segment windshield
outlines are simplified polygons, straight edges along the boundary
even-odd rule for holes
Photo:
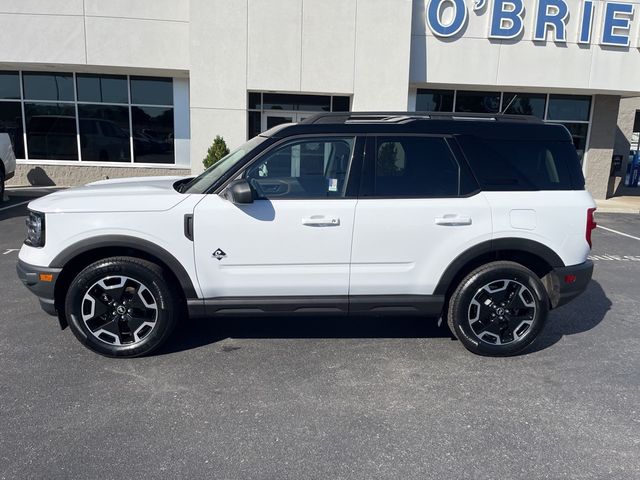
[[[190,193],[201,194],[206,191],[226,173],[245,157],[244,156],[268,138],[260,136],[256,136],[234,151],[230,153],[190,182],[186,186],[183,190],[184,193]]]

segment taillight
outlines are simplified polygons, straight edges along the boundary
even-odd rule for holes
[[[594,215],[596,208],[589,208],[587,211],[586,234],[586,239],[590,247],[592,247],[592,231],[597,227],[597,223],[595,222]]]

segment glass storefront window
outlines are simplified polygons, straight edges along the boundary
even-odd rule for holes
[[[458,91],[456,95],[455,111],[458,112],[483,113],[498,113],[500,105],[500,93],[496,92]]]
[[[283,123],[300,122],[313,115],[324,112],[350,112],[351,97],[342,95],[320,95],[298,94],[287,94],[260,92],[247,92],[248,113],[247,122],[247,134],[249,139],[272,127]]]
[[[81,156],[84,161],[104,161],[129,162],[131,157],[130,150],[129,117],[128,107],[122,106],[84,105],[78,105],[80,134]]]
[[[574,121],[589,121],[591,102],[591,96],[564,95],[550,95],[547,120]]]
[[[535,116],[544,120],[546,103],[546,94],[516,93],[503,93],[502,109],[506,114],[527,115]]]
[[[173,85],[172,80],[168,78],[144,77],[135,77],[130,77],[131,91],[131,103],[145,105],[164,105],[166,106],[173,105]]]
[[[23,127],[21,102],[0,102],[0,134],[7,134],[10,138],[14,154],[16,158],[24,158]]]
[[[454,90],[437,90],[417,89],[416,106],[416,111],[425,112],[423,111],[440,112],[453,112]]]
[[[19,76],[18,72],[0,72],[0,99],[13,99],[20,100],[20,93]]]
[[[174,159],[174,141],[173,108],[159,107],[148,107],[132,106],[132,113],[133,142],[134,152],[134,161],[140,163],[173,163]]]
[[[76,76],[77,86],[77,97],[79,102],[104,103],[117,103],[128,104],[128,92],[126,76],[95,75],[91,74],[79,74]]]
[[[330,111],[331,105],[331,96],[287,94],[283,94],[263,93],[263,100],[262,109],[267,110],[305,111],[314,112],[326,112]]]
[[[74,102],[73,74],[69,73],[54,73],[32,72],[23,72],[24,98],[31,100],[54,101],[67,101]]]
[[[589,123],[579,123],[561,122],[569,131],[573,139],[573,142],[576,149],[581,162],[582,162],[586,148],[587,142],[588,129]]]
[[[51,103],[30,103],[25,103],[27,143],[29,158],[36,159],[78,160],[75,107],[69,104]]]
[[[332,99],[332,106],[331,111],[336,112],[350,112],[350,97],[342,96],[333,96]]]
[[[173,78],[77,73],[0,71],[0,133],[9,135],[17,159],[62,160],[101,162],[175,163],[174,132]]]

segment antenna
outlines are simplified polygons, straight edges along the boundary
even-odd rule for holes
[[[506,107],[504,107],[500,114],[501,115],[505,114],[505,113],[510,107],[516,99],[518,96],[517,92],[509,102]]]

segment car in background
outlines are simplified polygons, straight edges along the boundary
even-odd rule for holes
[[[4,201],[5,186],[5,182],[13,177],[15,173],[16,161],[10,137],[8,133],[0,133],[0,202]]]

